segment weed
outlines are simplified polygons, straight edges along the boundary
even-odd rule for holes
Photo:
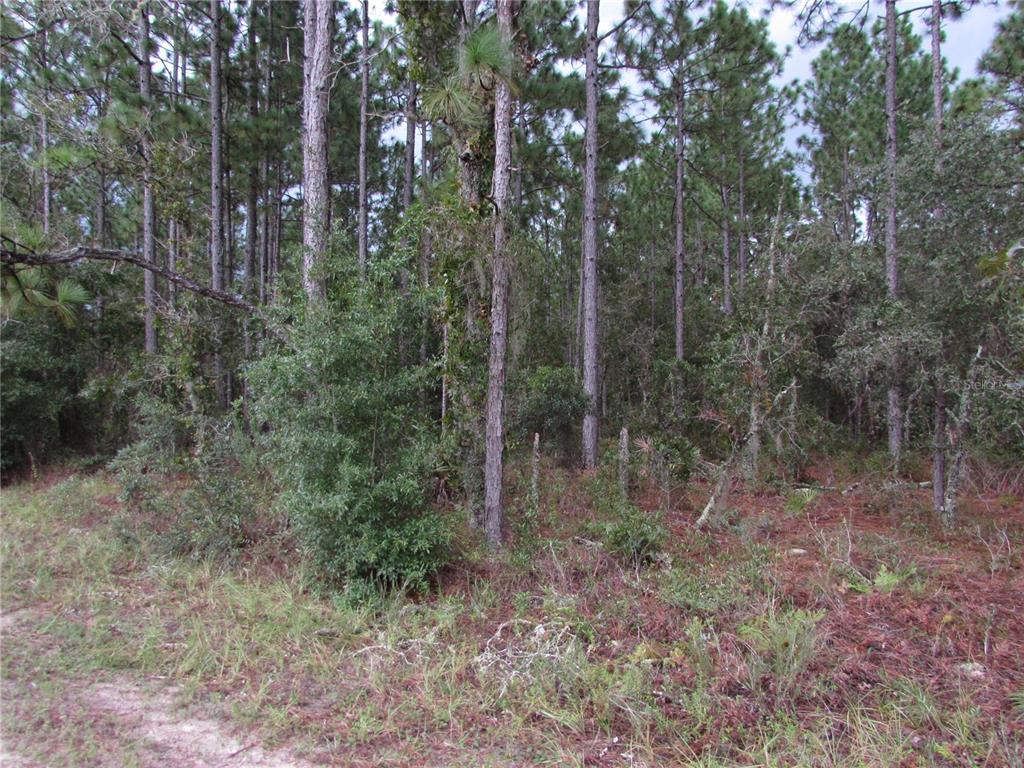
[[[811,505],[819,496],[819,492],[814,489],[809,488],[805,489],[797,489],[787,498],[784,508],[787,513],[791,515],[796,515],[801,513]]]
[[[779,609],[770,600],[766,612],[739,628],[739,634],[747,643],[747,662],[751,678],[751,689],[755,690],[763,684],[765,671],[770,674],[776,705],[787,702],[791,705],[790,694],[794,692],[801,678],[815,658],[821,643],[821,636],[816,627],[824,615],[819,612],[812,613],[799,609]]]

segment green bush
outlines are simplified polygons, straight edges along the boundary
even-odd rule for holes
[[[634,568],[638,568],[654,560],[663,546],[667,533],[658,516],[645,512],[630,504],[623,504],[618,514],[617,519],[605,525],[604,536],[605,545],[611,552]]]
[[[406,351],[422,328],[423,306],[416,295],[406,299],[395,289],[401,264],[378,257],[362,281],[353,271],[337,275],[337,291],[318,305],[298,309],[306,318],[294,327],[289,347],[272,352],[248,371],[256,423],[264,425],[262,437],[283,492],[278,503],[293,523],[316,568],[324,577],[360,594],[368,584],[397,588],[424,589],[431,575],[445,563],[450,534],[446,519],[432,506],[429,494],[437,462],[438,428],[421,406],[421,393],[432,385],[433,367],[408,364]]]
[[[587,405],[587,398],[573,368],[568,366],[553,367],[540,366],[527,377],[519,397],[519,420],[521,429],[528,435],[538,432],[546,443],[553,444],[566,455],[572,455],[575,447],[577,434]]]
[[[231,558],[240,550],[252,543],[252,524],[259,513],[266,505],[258,469],[258,456],[249,439],[231,419],[206,423],[186,467],[191,482],[180,498],[180,507],[167,538],[172,553],[197,558]]]

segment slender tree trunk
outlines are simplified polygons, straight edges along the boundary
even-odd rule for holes
[[[675,112],[675,206],[674,301],[675,323],[675,359],[681,363],[684,359],[684,350],[685,266],[686,259],[685,242],[685,161],[684,86],[680,75],[680,82],[676,85]]]
[[[260,167],[260,187],[263,198],[260,214],[260,255],[259,302],[264,305],[269,299],[268,289],[270,277],[270,248],[272,240],[270,225],[271,195],[270,186],[270,164],[271,142],[265,142]],[[272,64],[275,48],[274,4],[268,1],[266,8],[268,19],[268,37],[264,61],[263,86],[263,103],[265,113],[271,109],[272,83],[273,68]]]
[[[414,189],[416,163],[415,152],[415,144],[417,124],[416,109],[416,90],[415,83],[410,79],[406,96],[405,115],[406,129],[403,186],[402,200],[403,212],[407,212],[412,205]]]
[[[740,292],[744,291],[748,266],[747,259],[747,233],[745,187],[745,154],[741,145],[739,153],[738,217],[737,227],[738,233],[738,284]]]
[[[850,178],[849,169],[849,147],[844,145],[842,158],[841,179],[842,215],[842,233],[844,242],[848,243],[852,243],[853,239],[853,219],[850,200],[849,185]]]
[[[96,247],[102,248],[106,248],[106,207],[107,203],[106,180],[106,172],[101,168],[99,172],[99,183],[97,193],[95,221],[93,229],[93,240]]]
[[[462,200],[468,207],[477,208],[480,204],[480,159],[477,152],[471,145],[466,135],[460,129],[454,129],[451,134],[459,163],[459,174]],[[459,34],[460,45],[464,44],[469,35],[476,26],[479,0],[461,0],[460,5],[461,14]]]
[[[258,230],[259,164],[257,155],[253,152],[248,171],[249,180],[246,202],[246,238],[244,260],[244,276],[243,293],[249,301],[254,296]],[[256,17],[256,3],[251,1],[247,29],[249,65],[248,114],[250,123],[255,125],[259,117],[258,95],[259,83],[258,51],[255,27]],[[246,338],[246,347],[250,346],[247,333]]]
[[[223,133],[220,34],[221,26],[219,0],[210,0],[211,30],[210,55],[210,104],[211,126],[211,192],[210,243],[211,279],[213,290],[224,291],[223,198],[222,185],[224,168],[222,152]],[[214,374],[219,406],[225,408],[228,402],[228,388],[221,345],[223,341],[223,324],[219,318],[214,323]]]
[[[212,22],[211,32],[210,65],[211,167],[211,222],[210,245],[212,287],[216,290],[223,290],[224,282],[222,225],[223,217],[223,206],[222,183],[223,178],[221,84],[220,19],[219,0],[210,0],[210,11]]]
[[[936,514],[941,517],[944,511],[944,507],[946,479],[946,456],[945,447],[947,423],[945,391],[943,385],[940,381],[936,386],[934,410],[933,458],[932,473],[933,497],[933,508]]]
[[[583,230],[583,268],[582,272],[583,320],[583,387],[588,401],[583,421],[583,461],[586,468],[596,467],[598,455],[598,418],[597,414],[598,372],[597,260],[598,256],[597,225],[598,80],[598,46],[599,0],[587,0],[586,64],[585,79],[586,107]]]
[[[178,104],[181,50],[181,43],[178,23],[176,22],[174,28],[172,43],[171,100],[174,105]],[[167,258],[168,268],[173,272],[177,271],[179,240],[178,224],[174,216],[168,218],[167,227],[168,247]],[[172,308],[176,306],[178,286],[172,282],[168,282],[167,288],[169,304]],[[175,14],[180,10],[176,1],[172,7]]]
[[[723,256],[723,309],[726,315],[732,316],[733,312],[732,277],[732,256],[730,248],[730,236],[729,187],[723,183],[720,191],[722,202],[723,215],[722,224]]]
[[[511,124],[512,102],[511,88],[505,80],[498,80],[495,92],[495,159],[492,196],[495,208],[492,277],[492,300],[486,412],[484,529],[487,540],[493,546],[501,544],[503,509],[502,501],[503,483],[504,413],[510,267],[506,243],[506,232],[511,172]],[[497,0],[498,26],[503,43],[511,46],[512,0]]]
[[[419,247],[419,276],[421,289],[429,285],[432,242],[432,235],[429,223],[425,221],[423,229],[421,233]],[[428,146],[428,123],[425,119],[421,125],[421,176],[423,180],[423,191],[424,199],[429,194],[430,184],[430,174]],[[428,359],[428,350],[427,345],[430,326],[430,315],[427,311],[424,315],[420,343],[420,365],[426,366]],[[442,367],[441,394],[441,405],[442,423],[446,412],[447,390],[447,374]],[[447,319],[444,326],[447,331]],[[410,186],[410,197],[412,191]]]
[[[934,412],[933,461],[933,506],[935,513],[945,520],[947,421],[945,387],[940,374],[936,386]],[[933,105],[933,139],[936,152],[935,169],[938,174],[942,167],[941,155],[942,147],[943,113],[943,72],[941,50],[941,28],[942,0],[933,0],[930,23],[931,31]],[[937,219],[942,216],[942,206],[937,206],[934,212]]]
[[[333,0],[304,0],[304,48],[303,121],[304,138],[303,149],[303,254],[302,282],[307,298],[312,301],[320,299],[324,293],[318,275],[319,265],[326,253],[328,244],[327,119],[330,76],[331,21],[333,13]]]
[[[942,148],[943,111],[944,104],[943,93],[943,70],[941,48],[941,34],[942,0],[932,0],[930,25],[931,31],[932,77],[934,137],[937,150]]]
[[[48,158],[49,136],[49,128],[47,112],[49,104],[45,103],[39,113],[40,148],[42,185],[41,208],[43,234],[48,236],[50,232],[51,204],[52,197]],[[40,68],[42,72],[47,73],[49,68],[48,59],[48,34],[45,22],[41,20],[42,31],[39,36],[40,46]],[[47,81],[44,74],[43,97],[45,102],[49,101]],[[42,10],[41,1],[38,9]]]
[[[151,70],[149,49],[150,41],[149,3],[144,3],[140,9],[139,28],[139,93],[144,115],[143,124],[143,137],[140,143],[143,163],[143,194],[142,209],[143,217],[142,255],[146,261],[155,264],[155,210],[152,183],[152,151],[150,137]],[[154,272],[146,270],[144,274],[144,347],[146,354],[155,354],[157,350],[156,325],[156,281]]]
[[[362,0],[361,47],[361,75],[358,174],[358,263],[361,274],[365,272],[367,257],[368,216],[367,177],[367,130],[369,87],[369,23],[368,0]]]
[[[885,248],[888,297],[895,302],[900,296],[899,267],[897,244],[897,130],[896,97],[897,61],[896,0],[886,0],[886,38],[887,42],[885,88],[887,201],[885,236]],[[898,468],[903,439],[903,417],[900,390],[895,380],[888,389],[888,444],[890,456]],[[895,379],[899,370],[898,357],[894,352],[892,370]]]

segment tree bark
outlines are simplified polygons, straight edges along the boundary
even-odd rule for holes
[[[936,148],[941,150],[942,138],[944,101],[943,96],[943,71],[941,49],[941,34],[942,0],[932,0],[931,17],[930,21],[931,31],[932,77],[934,137]]]
[[[897,127],[896,100],[897,56],[896,6],[895,0],[886,0],[886,64],[885,87],[887,205],[885,231],[885,246],[887,289],[890,300],[897,301],[900,295],[899,264],[897,246]],[[898,385],[895,381],[890,385],[888,392],[888,445],[890,456],[898,468],[903,439],[901,394]],[[894,354],[892,369],[894,379],[898,371],[898,358]]]
[[[415,83],[410,79],[406,96],[405,115],[406,129],[402,201],[403,211],[407,213],[413,202],[416,163],[415,154],[415,145],[417,124],[416,109],[416,90]]]
[[[685,142],[686,138],[684,121],[685,101],[684,86],[680,75],[676,86],[675,111],[675,208],[674,299],[675,327],[675,357],[678,362],[683,362],[685,349],[684,343],[685,273],[686,252],[685,247]]]
[[[367,258],[368,217],[367,176],[367,131],[369,88],[369,21],[368,0],[362,0],[361,37],[361,61],[360,65],[361,75],[359,134],[358,180],[358,239],[357,256],[360,273],[365,273]]]
[[[210,104],[211,126],[211,215],[210,219],[211,233],[210,242],[211,278],[213,290],[219,292],[224,291],[223,196],[222,187],[224,166],[222,152],[223,132],[220,33],[221,28],[219,0],[210,0],[211,31],[210,52]],[[217,318],[214,323],[214,374],[218,403],[224,409],[228,403],[228,385],[221,346],[223,339],[222,322]]]
[[[723,309],[726,315],[731,316],[733,312],[732,277],[732,256],[730,248],[729,189],[727,185],[723,183],[720,190],[723,214],[722,222],[723,258]]]
[[[934,410],[933,456],[932,471],[933,509],[940,519],[944,512],[945,489],[946,481],[946,458],[945,447],[947,423],[945,390],[941,380],[936,386]]]
[[[172,43],[171,100],[174,105],[178,105],[179,81],[181,70],[179,64],[182,56],[179,24],[175,21]],[[168,219],[167,226],[168,248],[167,261],[168,269],[172,272],[176,272],[179,255],[180,237],[178,223],[173,215]],[[177,300],[178,286],[171,282],[167,287],[169,304],[172,308],[176,306]],[[176,1],[173,6],[173,10],[176,14],[179,10]],[[102,242],[98,247],[103,247]]]
[[[582,431],[584,467],[591,468],[596,467],[598,455],[598,420],[597,411],[598,377],[597,261],[598,257],[597,226],[598,76],[598,48],[599,0],[587,0],[586,64],[585,77],[586,109],[584,187],[582,295],[583,299],[583,386],[587,399]]]
[[[39,112],[42,195],[40,203],[42,221],[43,235],[50,235],[51,206],[52,195],[48,161],[49,129],[47,111],[49,105],[45,103]],[[39,36],[40,46],[40,68],[42,72],[47,73],[49,68],[48,59],[48,27],[44,25]],[[49,96],[46,75],[44,74],[43,97],[45,102],[49,102]],[[38,8],[42,11],[41,1]]]
[[[259,176],[259,164],[257,156],[254,152],[249,162],[246,207],[246,238],[244,258],[244,275],[243,292],[247,299],[252,299],[254,294],[257,251]],[[256,2],[250,2],[247,36],[248,40],[248,63],[249,67],[248,112],[250,123],[255,127],[259,114],[258,96],[259,82],[258,52],[255,28],[256,16]],[[245,343],[248,347],[248,335]]]
[[[328,246],[327,118],[330,77],[331,22],[334,0],[304,0],[304,8],[303,157],[303,246],[302,285],[309,301],[319,300],[324,295],[318,272]]]
[[[746,199],[745,190],[746,186],[745,167],[745,154],[741,145],[739,152],[738,217],[737,225],[738,235],[738,284],[740,292],[744,291],[748,266],[747,257],[747,233],[746,210]]]
[[[484,530],[487,541],[493,546],[500,545],[502,536],[503,508],[502,500],[503,486],[504,411],[510,269],[506,230],[511,174],[511,132],[512,98],[510,85],[503,79],[498,81],[495,91],[495,159],[492,197],[495,208],[492,277],[491,332],[489,350],[485,440]],[[498,27],[503,44],[511,46],[512,0],[497,0]]]
[[[140,147],[143,163],[142,225],[143,229],[142,244],[143,258],[150,263],[155,263],[155,210],[152,183],[152,149],[150,139],[151,68],[149,51],[150,41],[149,5],[144,2],[140,9],[139,28],[139,92],[144,118]],[[155,354],[157,350],[156,325],[156,284],[154,272],[147,270],[144,274],[144,349],[146,354]]]
[[[213,290],[223,290],[224,285],[222,224],[223,216],[223,206],[222,183],[223,175],[222,134],[220,25],[219,0],[210,0],[210,12],[212,20],[210,50],[210,108],[211,130],[211,225],[210,240],[211,274]]]

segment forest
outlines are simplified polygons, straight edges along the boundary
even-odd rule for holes
[[[0,474],[2,478],[0,762],[14,766],[1024,766],[1024,2],[775,0],[122,0],[9,0],[0,11]],[[969,18],[993,18],[990,40],[957,40]],[[975,72],[949,65],[949,46],[974,47]],[[786,80],[788,60],[807,56],[809,76]],[[779,44],[778,17],[793,23],[795,47]]]

